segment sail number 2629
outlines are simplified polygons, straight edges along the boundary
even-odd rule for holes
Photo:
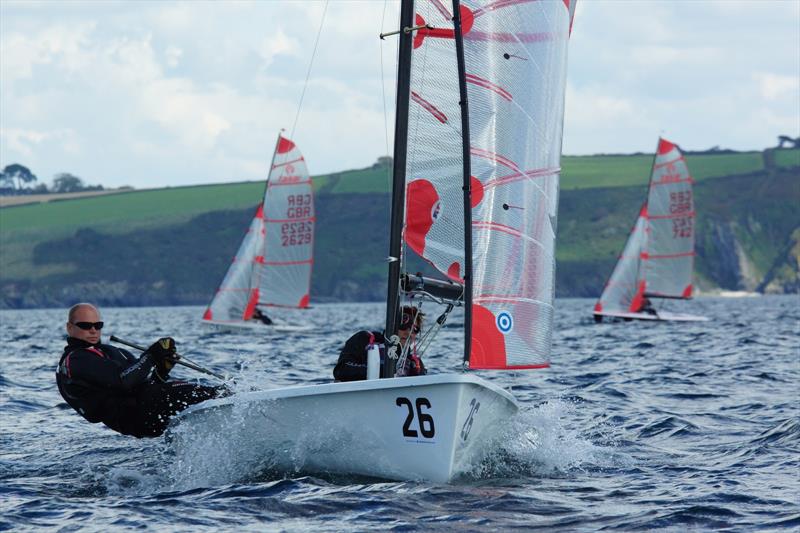
[[[431,404],[429,400],[423,397],[419,398],[413,403],[410,399],[403,397],[398,397],[395,404],[399,407],[406,407],[408,412],[403,425],[403,436],[411,438],[418,438],[421,432],[423,438],[430,439],[434,437],[435,433],[435,429],[434,420],[431,414],[422,409],[431,409]],[[416,418],[419,431],[411,428]]]
[[[309,221],[304,222],[291,222],[281,224],[281,242],[282,246],[291,246],[311,244],[312,238],[313,223]]]

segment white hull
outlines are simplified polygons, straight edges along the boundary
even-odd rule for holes
[[[479,463],[493,447],[499,431],[518,410],[517,402],[510,393],[476,376],[463,374],[434,375],[292,387],[240,394],[191,407],[176,417],[170,429],[170,436],[180,459],[192,464],[191,456],[205,457],[213,449],[219,475],[246,477],[264,470],[319,473],[356,474],[389,479],[447,482]]]
[[[673,313],[665,311],[661,311],[656,314],[647,313],[619,312],[608,312],[604,311],[599,313],[595,312],[594,315],[631,320],[662,321],[693,322],[708,321],[709,317],[679,313]]]
[[[274,332],[304,332],[313,330],[313,326],[305,325],[296,325],[276,323],[268,325],[258,321],[236,322],[228,322],[208,320],[202,320],[201,323],[207,327],[211,328],[218,331],[243,331],[263,332],[267,333]]]

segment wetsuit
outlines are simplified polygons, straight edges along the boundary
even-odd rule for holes
[[[381,362],[385,359],[385,336],[379,332],[359,331],[348,339],[340,353],[339,358],[333,372],[334,378],[338,381],[348,381],[365,380],[367,373],[367,350],[371,341],[379,346]],[[412,353],[407,356],[405,363],[405,371],[404,375],[409,376],[423,375],[427,373],[424,365],[419,357]]]
[[[273,321],[265,314],[260,310],[259,309],[255,309],[255,310],[252,317],[254,319],[260,320],[263,324],[268,325],[272,325]]]
[[[178,381],[162,379],[152,372],[156,365],[155,359],[148,351],[137,358],[127,351],[110,345],[102,344],[93,345],[83,340],[69,337],[56,372],[56,379],[60,393],[67,403],[91,423],[102,422],[108,427],[120,433],[137,437],[153,437],[161,435],[165,431],[170,417],[189,406],[226,393],[225,387],[210,387]]]

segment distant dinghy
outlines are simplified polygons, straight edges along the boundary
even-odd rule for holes
[[[263,197],[228,271],[203,316],[203,323],[218,329],[293,331],[309,330],[311,326],[276,323],[266,324],[258,319],[260,308],[290,308],[303,309],[309,307],[315,218],[312,182],[303,156],[292,141],[279,135]]]
[[[401,12],[386,324],[385,331],[394,333],[401,323],[400,307],[416,298],[443,306],[439,319],[401,350],[397,335],[382,364],[370,365],[372,379],[247,392],[194,405],[176,417],[171,434],[178,454],[206,458],[213,448],[218,467],[234,473],[270,470],[357,474],[391,479],[447,482],[475,468],[495,449],[519,408],[515,396],[489,381],[465,372],[396,377],[414,341],[421,352],[432,343],[456,365],[473,370],[511,370],[549,367],[553,321],[555,237],[568,42],[575,1],[525,2],[470,1],[468,6],[454,2],[402,0]],[[412,250],[429,262],[447,279],[433,279],[401,272]],[[460,338],[444,341],[436,335],[455,305],[466,309]]]
[[[664,139],[659,139],[652,169],[647,200],[641,208],[623,251],[594,308],[594,319],[599,322],[605,317],[657,321],[706,321],[707,317],[657,310],[650,299],[691,299],[693,290],[692,277],[695,252],[695,210],[692,187],[693,181],[684,158],[678,146]]]

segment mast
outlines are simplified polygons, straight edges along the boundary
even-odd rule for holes
[[[276,140],[270,165],[267,174],[267,178],[265,182],[265,187],[260,205],[263,213],[265,213],[267,208],[267,196],[269,192],[270,177],[272,173],[280,144],[282,130],[280,130]],[[257,281],[261,274],[254,269],[251,275],[250,284],[251,288],[255,287],[258,288],[259,283]],[[260,246],[260,255],[266,255],[266,237],[265,233]],[[266,232],[266,224],[264,221],[263,226],[264,232]],[[259,291],[258,299],[260,300],[261,296]]]
[[[659,147],[661,143],[661,137],[659,136],[653,158],[648,182],[647,195],[644,204],[646,210],[649,209],[649,201],[650,191],[653,185],[653,181],[655,168]],[[646,279],[642,279],[642,261],[641,258],[638,262],[637,271],[637,285],[643,281],[646,283]],[[647,252],[649,243],[646,237],[643,245],[643,251]],[[649,227],[649,216],[645,216],[645,225]],[[648,297],[647,293],[643,291],[642,296],[643,298]],[[647,237],[648,232],[644,232]]]
[[[396,115],[394,141],[393,179],[390,230],[389,263],[385,334],[389,339],[394,335],[397,329],[399,299],[403,216],[405,193],[407,146],[410,88],[412,43],[413,35],[411,30],[414,20],[414,0],[402,0],[401,6],[397,84]],[[386,356],[381,369],[381,378],[389,378],[395,375],[395,360]]]
[[[462,142],[463,178],[464,261],[464,290],[463,295],[465,315],[464,326],[464,349],[463,360],[466,365],[469,361],[471,346],[472,316],[472,217],[470,143],[468,96],[466,82],[464,51],[460,5],[460,0],[452,0],[454,18],[453,19],[458,71],[458,77],[461,114]]]

